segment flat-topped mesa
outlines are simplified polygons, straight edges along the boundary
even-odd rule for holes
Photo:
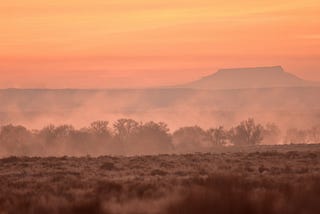
[[[261,88],[284,87],[302,87],[311,86],[315,84],[310,82],[309,82],[289,73],[285,72],[281,66],[271,66],[267,67],[256,67],[242,68],[220,69],[215,73],[211,75],[205,77],[201,79],[182,86],[185,87],[199,89],[231,89],[254,88]]]
[[[266,67],[253,67],[239,68],[235,68],[219,69],[216,74],[221,73],[227,73],[240,72],[243,74],[241,75],[248,74],[262,73],[269,72],[269,75],[271,71],[273,73],[284,72],[284,69],[280,66],[270,66]]]

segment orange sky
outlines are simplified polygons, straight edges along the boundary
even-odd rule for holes
[[[3,0],[0,6],[0,87],[36,87],[59,88],[74,87],[97,88],[122,87],[139,87],[174,84],[189,81],[214,72],[219,68],[231,67],[271,65],[281,65],[289,72],[296,74],[305,79],[320,80],[320,0],[295,1],[289,0],[273,0],[265,1],[243,0],[230,1],[220,0],[103,0],[68,0],[64,1],[50,0]]]

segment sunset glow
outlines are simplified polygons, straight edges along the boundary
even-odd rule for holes
[[[107,0],[70,0],[66,1],[46,0],[6,0],[0,4],[0,88],[20,87],[37,88],[41,87],[54,88],[79,88],[146,87],[184,83],[215,72],[218,68],[231,67],[273,65],[282,65],[287,71],[309,80],[320,80],[320,0],[293,1],[285,0],[258,1],[240,0],[235,1],[205,0],[196,1],[192,0]]]

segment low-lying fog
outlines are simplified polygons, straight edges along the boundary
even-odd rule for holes
[[[318,96],[320,88],[312,88],[280,88],[258,89],[222,90],[169,89],[113,90],[18,90],[12,89],[0,91],[0,98],[1,102],[0,110],[2,155],[83,155],[90,154],[94,155],[113,154],[149,154],[181,152],[207,151],[213,146],[247,144],[317,143],[319,143],[320,103]],[[249,122],[248,118],[254,118],[254,127],[260,132],[257,137],[255,132],[249,133],[255,139],[253,143],[242,139],[246,133],[241,133],[241,126],[245,122]],[[120,133],[116,126],[120,118],[130,118],[132,122],[122,124],[127,132],[131,129],[131,125],[136,128],[132,135]],[[108,123],[99,123],[99,129],[107,130],[108,139],[94,132],[96,127],[90,123],[95,121],[108,121]]]

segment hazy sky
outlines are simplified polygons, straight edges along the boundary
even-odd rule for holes
[[[173,84],[189,81],[214,72],[217,68],[230,67],[271,65],[282,65],[287,71],[309,80],[320,80],[320,0],[295,1],[291,0],[236,0],[232,1],[220,0],[69,0],[62,1],[52,0],[2,0],[0,6],[0,87],[48,87],[52,88],[71,87],[138,87]]]

